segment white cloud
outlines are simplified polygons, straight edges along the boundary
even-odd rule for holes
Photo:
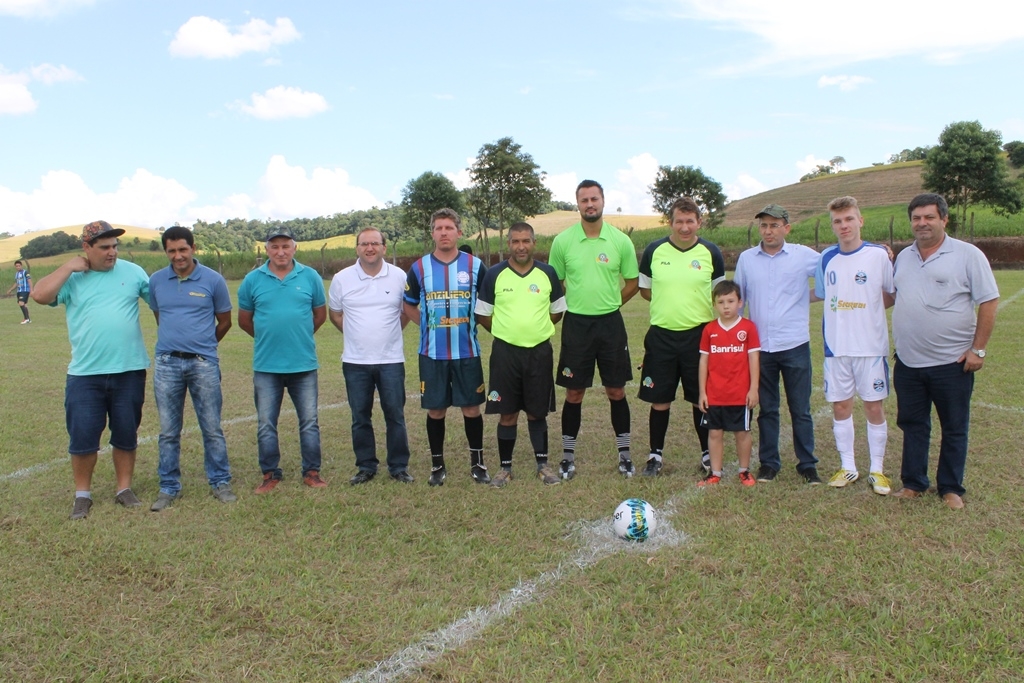
[[[466,167],[456,172],[445,172],[444,175],[455,185],[457,189],[462,190],[466,189],[471,186],[472,182],[469,169],[476,161],[476,157],[468,157],[466,160]]]
[[[761,193],[769,189],[766,185],[749,174],[745,173],[741,173],[733,183],[728,183],[724,185],[724,190],[727,197],[728,201],[733,201]]]
[[[251,94],[251,104],[237,102],[232,106],[253,117],[265,120],[277,120],[291,118],[305,118],[326,111],[329,107],[324,97],[318,93],[306,91],[294,87],[278,86],[267,90],[264,94],[256,93]]]
[[[576,203],[576,188],[580,181],[576,172],[568,172],[566,173],[545,175],[542,179],[543,184],[552,192],[553,200],[574,203]]]
[[[36,110],[37,104],[27,86],[29,79],[25,74],[6,74],[0,67],[0,115],[5,114],[15,115],[32,113]]]
[[[60,82],[75,81],[85,80],[78,73],[63,64],[58,67],[47,63],[32,67],[28,71],[33,80],[42,82],[47,85]]]
[[[794,165],[798,170],[801,176],[814,170],[820,165],[829,165],[829,159],[818,159],[812,154],[808,154],[804,159],[796,161]]]
[[[873,82],[873,79],[862,76],[849,76],[845,75],[829,76],[822,75],[818,81],[818,87],[822,88],[834,86],[838,86],[840,91],[847,92],[855,90],[861,85]]]
[[[173,56],[184,57],[201,57],[211,59],[233,58],[247,52],[266,52],[275,46],[298,40],[302,36],[289,18],[277,18],[273,25],[261,19],[253,19],[241,26],[234,32],[223,22],[204,16],[196,16],[191,18],[178,29],[169,47],[169,51]]]
[[[609,215],[621,208],[623,213],[635,215],[654,214],[653,201],[648,188],[654,182],[659,166],[657,159],[649,153],[645,152],[627,160],[628,168],[616,170],[614,183],[602,183],[605,188],[605,213]]]
[[[289,166],[283,156],[277,155],[271,158],[254,194],[233,193],[218,203],[193,205],[198,196],[177,180],[161,177],[145,169],[137,169],[131,177],[123,178],[113,192],[99,192],[89,187],[79,174],[66,170],[52,171],[41,177],[39,187],[29,192],[18,192],[0,185],[0,225],[16,233],[59,226],[81,224],[100,218],[110,222],[154,228],[178,223],[190,225],[199,219],[211,222],[231,218],[286,219],[327,215],[381,205],[368,190],[351,185],[348,172],[340,168],[314,168],[310,173],[300,166]]]
[[[433,94],[434,99],[445,101],[450,101],[455,99],[454,95],[446,93],[441,94]]]
[[[94,5],[94,0],[0,0],[0,15],[9,15],[23,17],[47,17],[54,16],[63,12],[72,10],[78,7]]]
[[[527,86],[520,88],[518,92],[522,95],[528,95],[531,91],[531,87]]]
[[[954,62],[965,54],[990,50],[1003,44],[1024,40],[1024,3],[1008,3],[1003,0],[975,0],[967,12],[959,0],[933,0],[924,12],[920,3],[885,0],[862,0],[854,11],[840,11],[835,4],[813,0],[778,0],[769,3],[758,0],[672,0],[676,17],[708,22],[718,28],[752,34],[763,40],[766,49],[750,62],[723,67],[723,72],[741,72],[784,63],[802,70],[901,56],[920,56],[931,61]]]

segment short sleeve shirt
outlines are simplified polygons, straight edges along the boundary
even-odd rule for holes
[[[621,306],[621,279],[628,280],[637,278],[639,274],[636,250],[628,235],[604,221],[599,236],[592,239],[587,237],[581,223],[577,223],[557,235],[553,241],[548,260],[559,280],[565,282],[567,310],[575,314],[596,316],[616,312]]]
[[[484,277],[486,268],[481,260],[470,254],[460,251],[453,261],[444,264],[431,253],[414,262],[407,277],[403,301],[420,308],[420,339],[419,354],[435,360],[453,360],[480,357],[480,350],[476,327],[475,308],[479,287]]]
[[[326,302],[323,280],[315,270],[295,261],[293,269],[282,279],[270,272],[268,262],[248,273],[238,291],[239,309],[253,312],[254,342],[253,369],[258,372],[273,373],[293,373],[314,371],[319,368],[313,326],[313,309],[325,306]]]
[[[889,351],[888,328],[883,292],[892,294],[894,290],[892,265],[885,249],[878,245],[865,242],[852,252],[842,252],[837,244],[823,251],[815,279],[815,292],[824,302],[822,325],[825,357],[868,357],[887,356]]]
[[[143,269],[136,264],[118,259],[110,271],[74,272],[61,288],[52,306],[65,305],[72,356],[68,371],[68,375],[81,376],[122,373],[149,368],[149,363],[139,323],[139,298],[149,302],[149,278]]]
[[[343,330],[344,346],[342,362],[365,365],[404,363],[404,353],[401,320],[403,294],[406,282],[406,273],[396,266],[384,262],[376,275],[367,275],[358,262],[336,274],[332,280],[329,291],[329,306],[331,310],[343,313]]]
[[[232,303],[225,280],[220,274],[196,261],[194,269],[187,278],[181,280],[170,266],[157,271],[150,278],[150,308],[159,314],[155,352],[160,355],[176,351],[197,354],[206,358],[217,359],[216,315],[232,311]]]
[[[564,312],[565,302],[560,283],[553,269],[547,264],[534,260],[533,267],[525,274],[519,274],[507,260],[488,270],[481,286],[475,311],[477,315],[491,316],[491,331],[493,336],[515,346],[530,348],[549,340],[556,330],[549,314]]]
[[[708,356],[708,374],[706,390],[709,405],[718,406],[741,406],[746,404],[746,396],[750,389],[750,365],[749,354],[760,350],[759,336],[756,326],[747,318],[738,318],[730,328],[724,327],[718,319],[712,321],[703,328],[700,345],[700,353]]]
[[[645,248],[639,267],[641,288],[651,290],[650,316],[652,325],[673,331],[691,330],[715,318],[711,293],[714,284],[725,276],[724,258],[717,246],[701,238],[688,248],[680,250],[667,236],[650,244]]]

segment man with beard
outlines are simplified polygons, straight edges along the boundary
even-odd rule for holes
[[[562,411],[563,459],[560,466],[562,479],[572,479],[576,472],[575,459],[576,442],[581,423],[582,403],[587,389],[593,384],[595,362],[610,403],[611,420],[618,450],[619,472],[628,478],[635,472],[630,453],[630,412],[624,389],[632,374],[626,329],[619,309],[637,293],[639,272],[635,248],[627,235],[603,220],[604,196],[602,185],[592,180],[584,180],[577,186],[576,197],[581,221],[560,233],[553,241],[549,260],[565,291],[567,310],[562,327],[562,339],[556,382],[567,389]]]

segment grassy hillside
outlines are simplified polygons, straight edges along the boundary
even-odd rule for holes
[[[578,211],[557,211],[551,213],[532,217],[527,221],[532,225],[538,235],[555,235],[580,220]],[[631,227],[638,230],[663,227],[660,215],[622,215],[614,213],[606,212],[605,220],[624,230],[628,230]]]
[[[0,240],[0,263],[9,264],[20,257],[20,249],[33,239],[38,237],[55,233],[60,231],[72,235],[80,235],[84,222],[79,225],[72,225],[29,232]],[[159,230],[119,224],[113,226],[127,231],[121,240],[127,242],[137,237],[146,245],[153,239],[159,240],[160,234]]]
[[[838,196],[851,195],[857,198],[862,208],[905,204],[914,196],[924,191],[921,182],[922,162],[906,162],[906,163],[858,169],[777,188],[729,203],[726,208],[725,226],[746,226],[753,220],[756,213],[769,203],[778,203],[789,211],[791,222],[795,223],[822,213],[830,200]]]

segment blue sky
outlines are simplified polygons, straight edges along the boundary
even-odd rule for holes
[[[402,186],[425,171],[443,172],[461,185],[480,145],[511,135],[539,164],[557,198],[572,201],[576,182],[591,177],[605,184],[609,212],[651,213],[647,189],[659,164],[701,166],[734,199],[793,182],[816,164],[841,154],[850,168],[867,166],[907,147],[934,144],[945,124],[974,119],[1012,139],[1024,139],[1024,96],[1017,82],[1024,55],[1024,3],[868,0],[853,5],[806,0],[628,0],[481,2],[149,2],[122,0],[0,0],[0,228],[14,233],[99,219],[150,227],[217,219],[316,216],[400,201]]]

